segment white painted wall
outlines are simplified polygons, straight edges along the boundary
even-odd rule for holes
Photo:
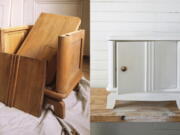
[[[85,6],[88,7],[87,5],[89,1],[90,0],[0,0],[0,27],[14,26],[30,24],[34,24],[35,21],[41,12],[45,12],[59,14],[66,15],[79,16],[82,20],[82,28],[85,28],[87,31],[87,38],[85,46],[85,54],[88,55],[89,55],[89,41],[88,37],[89,29],[89,23],[86,22],[87,18],[89,18],[89,12],[88,8],[84,8]]]
[[[167,39],[170,37],[176,37],[178,40],[180,36],[180,0],[91,0],[91,87],[107,87],[107,79],[108,71],[107,73],[108,63],[107,65],[108,58],[107,43],[107,39],[111,36],[117,36],[121,37],[121,39],[129,37],[135,38],[136,37],[144,37],[144,39],[150,37]]]

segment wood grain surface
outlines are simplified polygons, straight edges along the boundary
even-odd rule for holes
[[[12,54],[0,53],[0,87],[0,101],[4,103],[8,106],[17,108],[23,111],[31,114],[36,116],[40,116],[41,114],[45,85],[46,64],[44,61],[37,60],[32,58],[29,58],[22,56]]]
[[[55,77],[56,69],[56,56],[58,45],[58,36],[65,34],[69,32],[72,32],[78,29],[81,23],[81,21],[78,17],[66,16],[59,15],[46,13],[41,13],[41,14],[37,20],[33,27],[27,36],[25,40],[20,48],[17,52],[18,55],[25,56],[38,59],[41,60],[47,60],[47,75],[46,84],[50,84],[54,81]]]
[[[13,96],[15,97],[12,97],[13,101],[12,106],[29,113],[36,116],[40,116],[41,114],[42,107],[44,94],[45,84],[46,65],[45,61],[41,61],[36,59],[29,58],[20,56],[16,73],[16,79],[14,91]]]
[[[0,31],[1,32],[0,35],[1,35],[0,42],[0,51],[5,52],[11,54],[17,53],[16,52],[20,47],[22,43],[26,37],[32,27],[31,25],[28,25],[26,26],[10,27],[6,28],[2,28]]]
[[[59,94],[64,94],[64,97],[66,97],[73,89],[78,83],[82,77],[82,66],[83,58],[84,40],[85,32],[84,30],[80,30],[75,32],[60,36],[59,39],[59,43],[57,57],[57,65],[56,84],[56,92],[61,93]]]
[[[63,34],[77,30],[79,28],[81,21],[79,18],[75,17],[58,15],[45,13],[42,13],[36,22],[26,38],[21,47],[18,51],[17,54],[22,55],[20,56],[25,56],[42,60],[48,60],[54,55],[51,53],[51,49],[48,50],[47,48],[58,48],[58,36]]]
[[[10,81],[10,74],[12,73],[10,73],[12,65],[13,57],[13,55],[8,54],[4,53],[0,53],[0,101],[6,104],[7,104],[8,94],[9,87]]]

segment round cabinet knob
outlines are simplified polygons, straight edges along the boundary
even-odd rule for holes
[[[122,66],[121,69],[122,73],[123,72],[127,71],[127,67],[126,66]]]

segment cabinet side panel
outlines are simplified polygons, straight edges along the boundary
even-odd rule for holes
[[[7,103],[8,93],[8,91],[10,83],[10,75],[11,69],[12,59],[12,55],[4,54],[5,53],[0,53],[0,101],[4,103]]]

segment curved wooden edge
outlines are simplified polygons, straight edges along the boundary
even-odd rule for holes
[[[55,100],[47,97],[45,97],[45,103],[48,104],[53,105],[54,109],[54,114],[59,117],[63,119],[65,118],[65,104],[62,100],[60,101]]]
[[[62,93],[64,94],[60,93],[59,93],[53,90],[45,89],[45,96],[46,96],[53,99],[61,101],[59,100],[61,100],[67,97],[69,93]]]
[[[60,100],[65,99],[74,89],[75,91],[75,89],[77,85],[81,79],[83,75],[82,74],[82,73],[76,76],[78,77],[74,79],[72,84],[66,92],[66,93],[59,92],[61,91],[59,90],[60,91],[54,90],[45,89],[45,96],[52,98],[56,100]]]
[[[63,93],[65,94],[59,93],[53,90],[45,89],[45,96],[46,96],[55,100],[58,100],[59,101],[67,97],[71,91],[68,93]],[[78,82],[76,86],[75,86],[73,90],[76,91],[78,91],[79,87],[79,83]]]

